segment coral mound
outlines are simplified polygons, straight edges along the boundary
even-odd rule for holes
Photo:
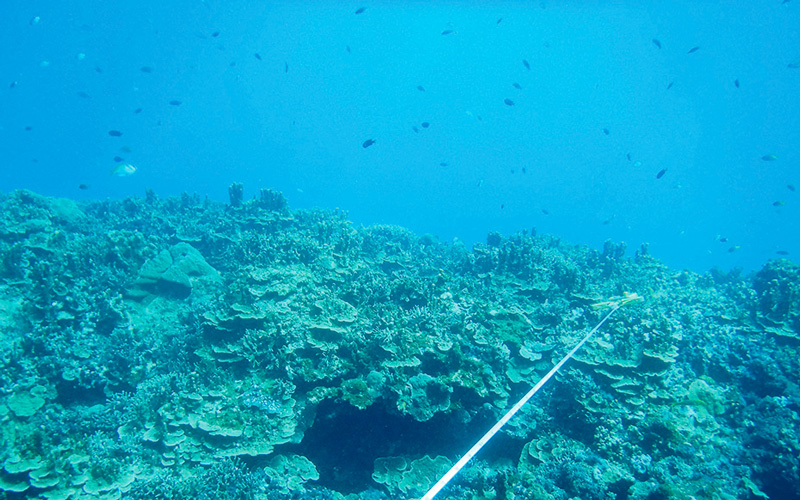
[[[601,317],[590,305],[629,290],[646,296],[645,304],[620,311],[440,495],[444,498],[720,499],[797,498],[784,492],[800,490],[800,395],[796,376],[800,345],[799,267],[786,259],[771,262],[751,278],[717,272],[701,275],[667,269],[643,249],[626,259],[624,246],[608,243],[603,251],[571,246],[548,236],[493,234],[472,249],[393,226],[354,227],[342,212],[291,210],[281,194],[264,189],[260,199],[227,205],[189,195],[161,200],[150,191],[145,198],[79,203],[19,191],[0,197],[0,420],[0,495],[10,498],[79,499],[227,498],[232,499],[375,499],[419,496]]]

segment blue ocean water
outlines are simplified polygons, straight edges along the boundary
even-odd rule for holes
[[[487,233],[535,230],[598,248],[608,239],[628,242],[630,252],[649,242],[650,253],[670,265],[703,272],[711,267],[757,269],[771,258],[800,254],[798,195],[800,151],[800,46],[800,1],[621,2],[564,1],[464,3],[448,2],[250,2],[207,0],[116,2],[5,0],[0,7],[0,85],[0,192],[24,187],[49,196],[98,199],[142,196],[148,187],[163,196],[189,192],[225,201],[230,183],[243,182],[247,199],[266,187],[284,192],[292,207],[342,207],[357,224],[394,224],[468,244],[485,240]],[[110,172],[121,163],[135,166],[135,174],[119,177]]]

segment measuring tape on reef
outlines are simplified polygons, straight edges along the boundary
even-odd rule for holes
[[[420,500],[432,500],[435,496],[466,464],[529,400],[591,337],[619,308],[631,302],[644,299],[637,294],[626,292],[622,298],[614,299],[592,305],[593,309],[611,308],[610,312],[557,364],[515,405],[441,478]]]

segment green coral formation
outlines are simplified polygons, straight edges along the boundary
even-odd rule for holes
[[[444,498],[725,499],[771,496],[800,488],[800,394],[796,377],[800,345],[800,267],[786,259],[773,261],[749,278],[715,271],[704,275],[670,270],[641,249],[633,259],[624,258],[624,247],[608,243],[602,252],[568,245],[554,238],[523,233],[507,237],[494,233],[472,250],[392,226],[354,227],[342,212],[291,210],[282,195],[265,189],[258,199],[225,205],[190,195],[79,203],[19,191],[0,197],[0,491],[0,498],[81,499],[225,498],[246,499],[371,499],[419,496],[602,317],[591,305],[630,290],[646,297],[645,303],[620,310],[502,432],[440,495]]]
[[[394,494],[405,496],[411,495],[422,496],[431,484],[436,482],[453,464],[445,457],[439,456],[432,458],[426,455],[416,460],[409,462],[404,457],[392,457],[380,458],[375,461],[375,469],[372,476],[375,482],[385,485]]]

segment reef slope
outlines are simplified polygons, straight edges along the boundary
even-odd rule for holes
[[[150,191],[145,198],[79,203],[18,190],[0,199],[0,497],[58,499],[224,498],[229,499],[369,499],[418,497],[602,316],[591,304],[634,291],[647,300],[619,311],[575,358],[439,496],[454,499],[707,499],[797,498],[800,424],[797,375],[800,344],[800,267],[787,260],[772,261],[751,277],[717,271],[702,275],[667,268],[643,250],[626,259],[624,246],[608,243],[603,251],[573,246],[548,236],[491,234],[472,250],[392,226],[353,227],[343,212],[291,210],[282,195],[265,189],[256,200],[228,205],[189,195],[160,199]]]

